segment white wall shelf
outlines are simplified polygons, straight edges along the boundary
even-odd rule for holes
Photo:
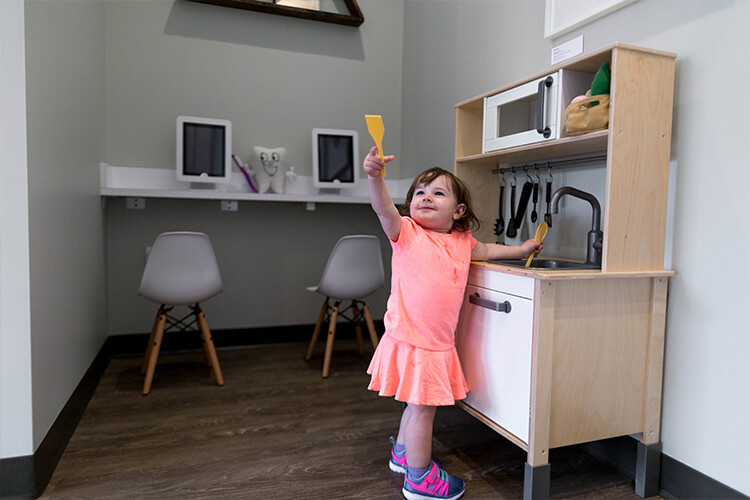
[[[178,181],[174,169],[113,166],[102,162],[100,166],[100,195],[104,197],[138,197],[151,198],[225,200],[353,204],[370,204],[366,181],[361,180],[356,187],[342,190],[340,192],[321,190],[313,186],[312,177],[306,176],[298,176],[296,181],[287,183],[283,194],[269,193],[253,193],[242,175],[238,173],[233,173],[231,183],[221,184],[207,188],[191,188],[190,183]],[[396,204],[404,203],[406,193],[411,180],[385,180]]]

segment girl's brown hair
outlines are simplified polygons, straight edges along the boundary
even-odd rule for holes
[[[399,209],[399,213],[404,216],[410,216],[410,206],[415,191],[419,186],[428,185],[441,176],[445,176],[449,182],[458,204],[463,204],[465,207],[465,211],[459,219],[455,220],[452,229],[460,232],[471,230],[475,230],[479,228],[480,222],[471,207],[471,196],[469,191],[465,184],[457,177],[452,173],[439,167],[433,167],[419,174],[414,180],[407,193],[405,202]]]

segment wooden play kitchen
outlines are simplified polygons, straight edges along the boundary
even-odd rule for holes
[[[661,394],[668,278],[674,273],[663,269],[674,82],[675,54],[617,43],[565,62],[536,75],[456,104],[455,172],[472,190],[478,215],[486,223],[476,236],[481,241],[494,241],[495,235],[488,223],[498,215],[499,185],[493,170],[515,162],[540,161],[592,153],[606,153],[606,189],[602,216],[601,269],[540,269],[476,262],[472,264],[457,334],[457,346],[471,391],[466,400],[459,403],[465,410],[527,452],[524,480],[524,498],[548,498],[550,493],[550,449],[631,434],[638,438],[635,490],[642,498],[659,492]],[[561,126],[553,138],[514,146],[486,147],[486,104],[495,96],[554,74],[588,75],[589,82],[603,63],[610,62],[611,74],[609,128],[569,137]],[[567,97],[558,101],[564,116]]]

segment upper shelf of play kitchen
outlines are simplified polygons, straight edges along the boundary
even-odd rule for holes
[[[618,43],[587,53],[524,79],[484,93],[456,104],[455,171],[468,185],[474,195],[480,220],[494,220],[498,211],[498,181],[492,171],[512,163],[530,162],[606,151],[606,188],[602,226],[603,231],[602,272],[663,272],[674,83],[675,54]],[[576,95],[584,91],[604,62],[609,64],[611,72],[608,129],[571,136],[563,125],[567,107]],[[485,224],[476,237],[482,241],[493,240],[492,226]],[[498,115],[501,106],[511,116],[506,125]],[[535,102],[543,99],[545,103],[537,108]]]

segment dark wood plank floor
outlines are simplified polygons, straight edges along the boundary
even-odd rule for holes
[[[302,360],[307,345],[295,343],[219,351],[226,386],[216,387],[211,370],[205,366],[202,352],[161,355],[150,396],[141,396],[140,358],[113,358],[41,499],[400,499],[403,476],[388,471],[389,436],[396,433],[401,410],[400,404],[366,390],[368,377],[365,372],[369,356],[359,356],[352,340],[337,340],[330,378],[321,379],[322,345],[312,362]],[[443,408],[438,411],[434,436],[434,455],[449,471],[467,482],[466,499],[522,499],[525,453],[459,409]],[[573,447],[552,451],[552,498],[636,499],[631,480]]]

